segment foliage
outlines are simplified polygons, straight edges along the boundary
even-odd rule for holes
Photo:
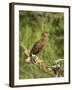
[[[44,62],[49,63],[47,64],[52,65],[54,61],[54,60],[62,58],[64,58],[64,13],[47,12],[43,12],[27,11],[20,11],[19,14],[19,43],[23,43],[25,46],[31,50],[31,49],[36,41],[40,39],[42,32],[46,32],[45,31],[49,32],[50,38],[49,36],[49,40],[47,44],[38,55],[39,55],[40,58],[44,60]],[[55,76],[53,72],[51,71],[50,71],[46,73],[38,67],[40,66],[38,65],[29,64],[25,63],[23,51],[20,48],[19,63],[19,75],[20,79],[31,78],[40,78],[53,77]],[[62,73],[63,71],[62,75],[63,75],[64,71],[64,63],[63,62],[61,63],[62,69]]]

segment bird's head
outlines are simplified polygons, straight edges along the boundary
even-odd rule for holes
[[[44,37],[48,38],[49,37],[49,33],[47,32],[43,32],[42,35],[42,37]]]

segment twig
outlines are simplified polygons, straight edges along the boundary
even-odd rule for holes
[[[58,63],[65,60],[63,59],[58,59],[54,61],[56,62],[54,63]]]
[[[20,47],[24,49],[23,50],[26,62],[28,63],[32,62],[30,60],[30,50],[28,50],[21,42]]]

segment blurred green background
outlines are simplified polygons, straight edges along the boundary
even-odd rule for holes
[[[19,43],[23,43],[27,48],[31,50],[31,49],[36,41],[40,39],[42,32],[48,31],[50,35],[49,41],[48,42],[46,46],[42,50],[39,54],[38,53],[40,59],[44,60],[44,62],[50,64],[48,65],[52,65],[54,62],[54,60],[64,58],[64,13],[46,12],[40,12],[36,11],[38,12],[32,11],[19,11]],[[22,79],[37,78],[44,78],[55,77],[55,75],[53,71],[48,71],[50,72],[45,73],[43,69],[42,71],[39,67],[39,65],[29,64],[26,63],[24,59],[24,54],[22,50],[20,48],[19,51],[19,78]],[[60,63],[62,72],[62,77],[64,74],[64,61],[63,61]]]

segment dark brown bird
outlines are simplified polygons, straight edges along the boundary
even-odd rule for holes
[[[45,33],[42,33],[41,39],[36,42],[32,48],[30,52],[30,56],[32,57],[32,55],[37,55],[42,49],[46,44],[48,41],[48,32],[43,32]],[[34,60],[31,58],[32,63],[34,63]]]

